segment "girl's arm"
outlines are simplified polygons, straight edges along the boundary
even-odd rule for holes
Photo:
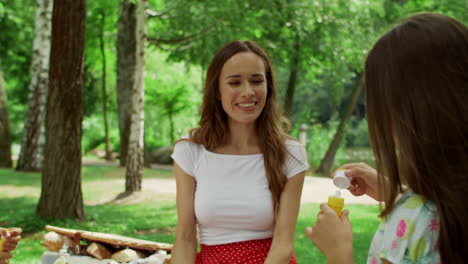
[[[317,217],[317,220],[312,228],[310,227],[306,228],[305,233],[309,238],[326,257],[328,264],[354,264],[353,249],[352,245],[353,239],[351,223],[348,218],[349,210],[344,210],[340,219],[337,215],[327,204],[324,203],[320,205],[320,211]]]
[[[266,260],[264,264],[289,264],[294,248],[294,235],[296,226],[304,180],[305,175],[305,171],[294,176],[288,180],[281,195],[279,209],[273,234],[272,245]]]
[[[196,222],[194,208],[195,179],[183,171],[175,161],[174,164],[174,172],[176,180],[177,190],[177,204],[178,222],[176,230],[176,238],[174,244],[172,255],[172,264],[181,264],[194,263],[195,261],[197,245]]]

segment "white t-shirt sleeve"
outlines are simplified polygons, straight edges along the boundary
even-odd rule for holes
[[[300,142],[292,140],[287,140],[286,145],[287,151],[288,151],[285,164],[284,172],[288,179],[300,173],[309,169],[309,165],[307,159],[307,154],[304,146]]]
[[[197,145],[191,141],[181,140],[175,144],[173,152],[171,156],[174,161],[178,164],[183,171],[189,175],[194,177],[195,173],[194,172],[196,161],[198,160],[198,156]]]

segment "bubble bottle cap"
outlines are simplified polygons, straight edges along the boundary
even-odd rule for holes
[[[336,171],[334,176],[333,179],[333,184],[337,187],[341,189],[346,189],[350,186],[350,182],[351,178],[350,178],[345,175],[345,170],[340,170]]]

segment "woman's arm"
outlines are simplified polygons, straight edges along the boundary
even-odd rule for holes
[[[195,179],[183,171],[175,161],[174,163],[174,172],[176,180],[177,190],[177,204],[178,222],[176,232],[176,238],[174,244],[171,263],[176,264],[181,264],[194,263],[195,261],[197,245],[196,222],[194,208]]]
[[[294,248],[294,235],[296,226],[304,180],[305,175],[305,171],[294,176],[288,180],[281,195],[279,210],[273,235],[273,239],[271,248],[267,258],[264,264],[289,264]]]

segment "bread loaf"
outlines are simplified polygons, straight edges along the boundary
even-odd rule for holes
[[[98,259],[106,259],[111,258],[112,254],[106,247],[101,244],[94,242],[87,247],[86,251],[92,256]]]
[[[113,254],[111,258],[116,261],[119,262],[129,262],[140,259],[141,258],[145,258],[145,255],[142,253],[138,251],[131,249],[125,249],[123,250],[117,251],[117,252]]]
[[[44,239],[42,244],[48,249],[46,250],[58,252],[63,246],[64,242],[63,236],[58,234],[58,233],[53,232],[49,232],[45,234],[43,238]]]

